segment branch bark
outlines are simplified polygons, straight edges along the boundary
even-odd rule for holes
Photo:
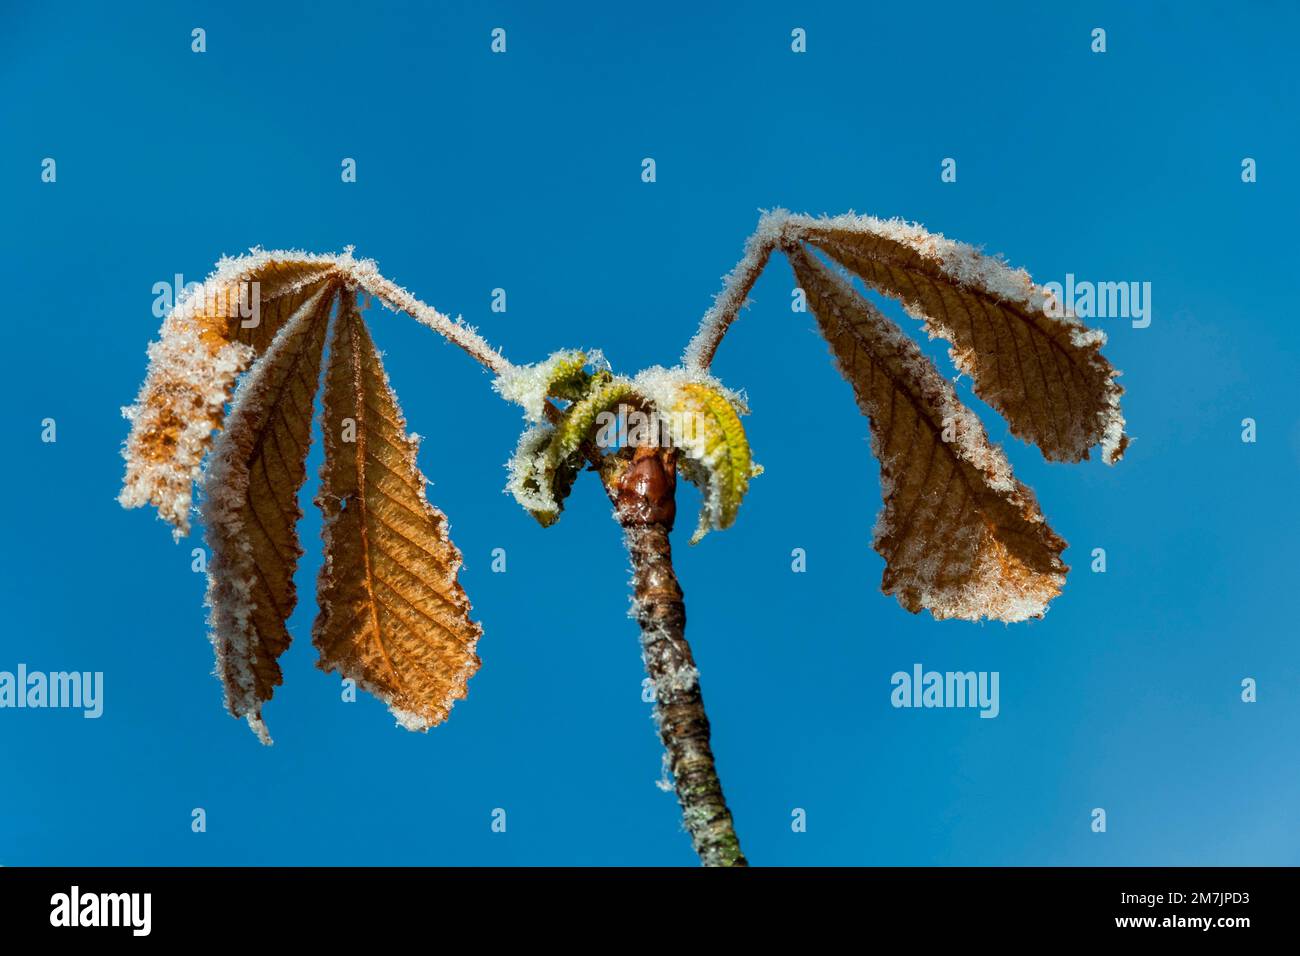
[[[710,744],[710,731],[693,656],[685,635],[686,614],[683,594],[673,568],[669,535],[675,518],[676,465],[674,449],[640,447],[628,455],[607,455],[602,463],[601,476],[624,534],[633,569],[634,613],[640,627],[644,662],[656,689],[655,718],[688,832],[704,866],[747,866],[721,786]]]

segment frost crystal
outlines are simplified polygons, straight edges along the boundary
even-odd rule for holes
[[[1086,326],[1072,312],[1058,308],[1048,288],[1035,284],[1025,270],[1011,267],[1005,260],[899,219],[887,220],[853,214],[816,218],[779,209],[764,213],[739,262],[683,355],[687,367],[707,368],[730,323],[734,321],[774,248],[789,254],[809,243],[856,272],[870,288],[900,300],[909,314],[923,322],[926,332],[952,342],[951,355],[960,372],[972,375],[977,392],[1005,416],[1017,436],[1036,443],[1051,460],[1076,461],[1087,457],[1089,448],[1100,442],[1105,462],[1116,463],[1128,444],[1118,400],[1123,391],[1115,380],[1119,375],[1099,353],[1106,334]],[[993,354],[1005,339],[1016,352],[1023,341],[1031,362],[1015,379],[1004,381],[1001,366]]]
[[[660,409],[671,409],[680,400],[682,387],[688,384],[698,385],[723,395],[736,409],[739,414],[749,414],[747,398],[744,392],[729,389],[705,369],[683,366],[668,368],[653,366],[637,374],[632,380],[638,391]]]
[[[122,454],[128,464],[119,502],[129,509],[153,502],[161,517],[173,525],[176,539],[188,533],[194,484],[214,431],[221,427],[225,406],[237,376],[251,365],[259,350],[246,340],[272,334],[272,326],[234,321],[237,306],[259,306],[264,313],[305,294],[309,286],[329,280],[352,289],[360,289],[437,331],[498,374],[509,374],[512,366],[471,328],[420,302],[404,289],[380,275],[373,259],[355,260],[350,247],[339,255],[307,253],[295,250],[252,250],[247,255],[222,258],[204,283],[179,291],[179,300],[163,322],[159,341],[149,346],[149,370],[135,404],[122,410],[133,426]],[[250,288],[262,287],[256,301]]]
[[[701,490],[703,501],[699,523],[690,543],[698,543],[707,531],[725,529],[731,525],[751,478],[762,471],[751,462],[748,445],[737,416],[750,412],[744,395],[727,388],[702,369],[651,367],[634,378],[635,387],[657,408],[672,443],[682,454],[679,466],[684,477]],[[729,409],[718,404],[718,399],[729,405]]]
[[[373,259],[354,260],[349,252],[338,258],[339,267],[350,283],[381,300],[390,309],[406,313],[459,346],[480,362],[498,374],[507,373],[513,366],[482,338],[473,327],[467,325],[459,318],[453,319],[417,299],[408,291],[381,275]]]
[[[234,396],[226,428],[216,442],[204,476],[202,515],[211,551],[206,601],[218,676],[226,690],[227,706],[232,715],[247,717],[250,727],[264,744],[272,743],[259,710],[270,690],[260,693],[255,669],[263,657],[275,658],[265,647],[253,614],[257,609],[253,593],[259,569],[245,521],[249,491],[250,451],[274,410],[271,402],[286,349],[299,342],[307,323],[321,319],[319,310],[324,289],[309,298],[279,331],[264,356],[244,378]]]
[[[704,369],[710,364],[715,350],[727,328],[738,316],[747,303],[750,291],[773,251],[780,243],[788,239],[787,224],[791,217],[787,210],[779,209],[763,212],[756,230],[747,240],[743,257],[725,278],[723,288],[702,320],[699,329],[683,353],[682,364],[690,369]]]
[[[523,366],[512,366],[500,373],[493,383],[493,387],[503,398],[522,407],[527,421],[537,423],[545,420],[545,406],[557,379],[579,373],[584,365],[598,369],[607,368],[608,364],[599,350],[562,350],[554,353],[542,362]]]
[[[507,465],[508,479],[505,491],[513,495],[517,502],[528,511],[538,513],[549,513],[558,511],[559,506],[550,483],[539,479],[545,473],[547,462],[547,449],[555,431],[550,425],[540,424],[528,429],[521,435],[516,451]]]
[[[193,489],[214,429],[219,426],[233,381],[252,361],[253,349],[241,343],[228,343],[211,353],[195,328],[181,321],[168,319],[160,341],[149,345],[150,371],[136,404],[121,410],[132,425],[132,439],[123,450],[128,470],[118,501],[128,509],[155,502],[160,516],[173,525],[176,541],[188,533]]]

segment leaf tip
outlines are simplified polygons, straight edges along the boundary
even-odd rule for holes
[[[250,729],[255,735],[260,743],[265,746],[273,746],[274,742],[270,735],[267,727],[262,718],[260,711],[246,714],[245,717]]]

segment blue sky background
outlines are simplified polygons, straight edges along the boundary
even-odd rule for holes
[[[328,251],[350,244],[427,302],[475,323],[517,363],[569,346],[601,346],[620,372],[675,361],[764,207],[901,216],[1005,255],[1039,279],[1150,280],[1155,314],[1147,330],[1104,319],[1134,445],[1119,467],[1050,465],[976,404],[1069,548],[1068,586],[1044,621],[1007,627],[913,617],[878,590],[883,561],[869,547],[880,495],[865,424],[808,316],[789,312],[790,267],[774,259],[714,368],[751,397],[750,441],[765,466],[732,530],[686,547],[698,495],[685,492],[677,555],[722,778],[749,859],[760,864],[1300,864],[1300,679],[1293,600],[1299,437],[1294,303],[1297,84],[1292,46],[1300,21],[1293,3],[904,5],[750,3],[724,14],[702,5],[315,3],[6,4],[0,17],[0,201],[9,357],[0,432],[10,490],[2,523],[0,669],[103,670],[106,713],[96,722],[69,711],[0,710],[0,864],[693,864],[674,798],[655,788],[660,762],[627,595],[627,563],[598,484],[587,478],[558,526],[544,531],[500,491],[521,420],[472,361],[414,322],[378,310],[371,323],[412,428],[427,436],[420,459],[468,563],[462,579],[483,625],[482,669],[447,724],[424,736],[398,730],[377,700],[342,703],[337,678],[316,670],[310,638],[319,543],[311,456],[295,641],[267,719],[277,744],[268,750],[222,709],[191,552],[148,512],[119,509],[121,416],[144,376],[155,281],[204,278],[217,257],[258,245]],[[1001,671],[1001,715],[891,709],[889,675],[913,665]],[[508,29],[508,54],[488,52],[495,26]],[[1091,548],[1107,549],[1108,573],[1089,573]],[[1258,679],[1259,703],[1240,702],[1242,678]],[[1090,832],[1091,808],[1107,808],[1108,833]],[[488,311],[495,286],[508,289],[509,312]],[[342,157],[358,160],[358,183],[340,182]],[[807,29],[808,53],[790,52],[791,28]],[[958,159],[958,182],[940,183],[942,158]],[[494,547],[508,550],[508,574],[490,573]],[[790,573],[793,547],[807,549],[808,573]],[[191,28],[206,28],[208,53],[191,53]],[[58,420],[57,444],[40,442],[42,418]],[[1089,52],[1095,26],[1109,31],[1105,55]],[[39,181],[45,156],[57,158],[58,183]],[[1245,156],[1258,160],[1258,183],[1240,182]],[[657,159],[658,182],[640,182],[644,156]],[[1258,420],[1258,443],[1240,441],[1245,416]],[[190,832],[193,807],[207,810],[208,832]],[[495,807],[507,809],[507,833],[490,832]],[[807,833],[790,830],[794,807],[807,810]]]

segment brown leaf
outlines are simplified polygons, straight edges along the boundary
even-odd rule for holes
[[[1060,592],[1068,568],[1059,560],[1066,543],[1048,527],[1030,490],[1015,479],[1001,450],[990,444],[979,419],[959,402],[951,385],[908,337],[853,289],[800,246],[790,246],[786,252],[843,376],[853,385],[859,406],[870,420],[873,451],[881,463],[881,484],[886,506],[877,523],[874,546],[887,562],[882,587],[913,613],[927,607],[936,618],[1019,620],[1043,616],[1050,601]]]
[[[292,640],[285,624],[297,603],[293,575],[302,552],[295,527],[302,514],[297,498],[305,479],[312,417],[326,332],[335,289],[327,284],[301,304],[239,386],[227,424],[213,448],[205,476],[202,516],[211,553],[208,565],[208,600],[217,674],[225,687],[227,707],[233,715],[245,717],[264,742],[271,742],[261,721],[261,707],[282,681],[278,659]]]
[[[149,347],[150,367],[135,405],[123,411],[133,424],[123,453],[128,467],[119,500],[126,508],[154,503],[161,517],[173,525],[177,539],[188,533],[193,483],[199,476],[200,465],[211,444],[213,432],[220,428],[236,379],[270,343],[276,333],[305,300],[323,287],[336,267],[334,260],[326,257],[291,258],[292,254],[258,253],[240,259],[224,260],[199,291],[180,300],[164,322],[160,340]],[[255,300],[258,314],[245,318],[240,311],[251,312]]]
[[[1003,261],[913,225],[849,215],[825,220],[807,220],[800,230],[804,238],[862,278],[870,288],[901,300],[911,315],[923,321],[928,332],[952,343],[951,355],[959,370],[972,376],[977,394],[1006,417],[1014,435],[1038,445],[1048,459],[1074,462],[1088,457],[1090,447],[1101,442],[1105,461],[1114,464],[1128,446],[1118,402],[1123,390],[1114,380],[1119,374],[1100,353],[1106,335],[1089,329],[1072,316],[1049,314],[1044,308],[1048,294],[1023,271],[1010,269]]]
[[[245,319],[239,316],[228,319],[225,329],[225,338],[250,344],[259,356],[271,342],[276,334],[298,307],[338,270],[335,261],[305,261],[273,259],[249,273],[243,281],[251,284],[256,281],[259,292],[259,314],[254,318]]]
[[[465,696],[467,680],[480,666],[474,649],[482,629],[469,619],[470,605],[457,579],[462,557],[448,537],[446,519],[424,496],[425,479],[416,466],[417,443],[406,435],[404,420],[373,344],[349,294],[344,296],[336,322],[326,374],[323,422],[326,445],[319,504],[324,512],[325,560],[318,583],[319,614],[313,632],[322,670],[337,671],[383,699],[405,727],[422,730],[445,719],[454,701]]]

